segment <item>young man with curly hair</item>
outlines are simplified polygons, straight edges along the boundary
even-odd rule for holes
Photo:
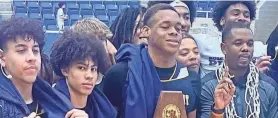
[[[256,6],[255,2],[251,1],[221,1],[217,2],[213,12],[213,20],[216,26],[220,32],[221,32],[226,23],[231,22],[236,22],[240,21],[250,25],[253,20],[255,19],[256,11]],[[199,46],[200,46],[201,58],[201,64],[200,68],[201,76],[202,77],[211,72],[215,70],[223,63],[224,57],[224,56],[219,46],[221,43],[221,37],[210,37],[212,36],[206,34],[205,36],[201,34],[202,35],[195,35],[197,41]],[[267,71],[269,67],[267,67],[270,63],[270,57],[268,56],[263,56],[264,52],[260,50],[256,50],[257,47],[261,47],[258,45],[264,45],[260,42],[254,42],[255,46],[255,49],[254,58],[258,59],[256,58],[262,57],[257,61],[256,66],[262,71]]]
[[[54,89],[47,83],[37,76],[41,68],[41,53],[45,42],[44,39],[44,35],[43,26],[40,21],[32,19],[17,18],[14,18],[0,22],[0,63],[1,67],[0,78],[0,105],[1,111],[0,117],[9,118],[21,118],[25,117],[32,118],[52,118],[57,117],[74,118],[72,117],[88,118],[87,114],[84,111],[75,109],[74,108],[68,99],[64,96]]]
[[[64,32],[62,36],[53,44],[52,50],[50,56],[51,60],[51,64],[56,74],[62,78],[56,82],[55,88],[63,94],[67,96],[68,100],[73,104],[75,108],[83,110],[88,114],[90,118],[116,118],[117,112],[105,96],[101,91],[101,90],[95,87],[99,74],[104,74],[108,68],[105,65],[110,62],[105,61],[108,58],[101,40],[93,35],[86,32],[77,32],[68,30]]]

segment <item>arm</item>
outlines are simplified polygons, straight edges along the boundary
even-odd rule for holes
[[[267,118],[277,118],[278,116],[278,105],[277,101],[278,97],[277,96],[277,92],[274,90],[273,90],[270,95],[269,102],[268,111],[267,116],[268,114]]]

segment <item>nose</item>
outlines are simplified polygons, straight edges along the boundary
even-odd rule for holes
[[[31,63],[35,63],[37,58],[36,59],[37,55],[35,54],[34,53],[32,50],[29,50],[27,55],[26,58],[27,62]]]
[[[192,53],[194,52],[190,53],[189,58],[190,61],[194,61],[197,60],[197,56],[194,54]]]
[[[97,72],[92,72],[89,68],[85,75],[86,80],[90,80],[94,79],[94,74]]]
[[[175,27],[172,27],[170,31],[170,34],[173,35],[177,36],[179,33]]]
[[[245,17],[243,13],[241,13],[238,18],[238,21],[247,22],[248,20],[249,19]]]
[[[242,47],[241,50],[243,52],[249,52],[249,48],[251,47],[247,46],[249,45],[245,43]]]

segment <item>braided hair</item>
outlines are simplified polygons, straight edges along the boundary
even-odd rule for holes
[[[136,26],[136,20],[138,16],[139,14],[140,16],[140,9],[138,8],[129,7],[129,8],[124,9],[120,14],[115,20],[111,26],[110,29],[114,35],[113,36],[111,39],[112,44],[114,45],[116,49],[119,49],[121,45],[121,44],[126,43],[132,43],[133,37],[138,27],[137,25],[141,23],[138,23]]]

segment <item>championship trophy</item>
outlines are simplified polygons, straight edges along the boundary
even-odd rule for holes
[[[188,96],[184,96],[182,92],[180,91],[161,91],[157,104],[154,116],[154,118],[187,118],[186,110],[185,105],[185,103],[188,103]]]

